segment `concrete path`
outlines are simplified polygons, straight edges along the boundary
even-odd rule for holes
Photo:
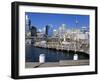
[[[42,63],[36,62],[26,62],[25,65],[26,68],[34,68],[47,67],[56,67],[69,66],[76,66],[85,65],[89,65],[89,60],[61,60],[58,62],[47,62],[40,64]]]

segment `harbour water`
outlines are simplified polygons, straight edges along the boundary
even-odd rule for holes
[[[39,55],[41,54],[45,54],[45,62],[59,62],[61,60],[73,60],[73,57],[75,53],[73,53],[66,51],[61,51],[49,49],[36,47],[32,45],[26,45],[25,50],[25,61],[28,62],[39,62]],[[77,52],[78,56],[78,59],[81,60],[86,60],[84,59],[88,60],[89,59],[89,55],[84,53],[78,54]]]

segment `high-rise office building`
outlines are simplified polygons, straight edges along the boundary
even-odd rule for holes
[[[37,30],[35,26],[31,26],[30,28],[31,34],[31,36],[37,36]]]
[[[46,25],[45,32],[46,36],[48,36],[48,32],[50,27],[50,25]]]
[[[25,20],[25,30],[28,31],[30,30],[31,26],[31,21],[28,16],[29,15],[26,15]]]

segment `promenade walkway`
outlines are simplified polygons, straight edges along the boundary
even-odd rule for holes
[[[89,60],[61,60],[58,62],[47,62],[40,64],[42,63],[36,62],[26,62],[25,65],[26,68],[37,68],[40,67],[38,68],[43,67],[56,67],[69,66],[76,66],[85,65],[89,65]]]

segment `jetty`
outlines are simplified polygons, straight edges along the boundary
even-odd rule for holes
[[[56,42],[46,42],[48,43],[44,42],[46,43],[41,42],[37,42],[33,45],[40,48],[52,49],[62,51],[70,51],[79,52],[83,52],[87,54],[89,54],[89,46],[88,45],[84,43],[80,43],[80,42],[76,44],[74,43],[76,42],[64,42],[60,43]]]

